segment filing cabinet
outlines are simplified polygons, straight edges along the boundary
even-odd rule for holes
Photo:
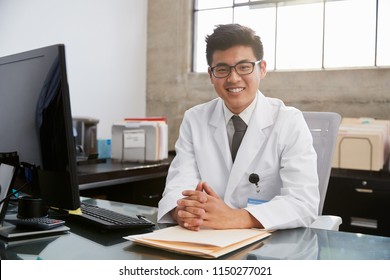
[[[341,217],[343,221],[339,231],[355,232],[375,235],[390,236],[390,174],[388,170],[384,171],[366,171],[339,169],[333,168],[331,174],[323,211],[323,215],[336,215]]]
[[[135,163],[114,161],[110,159],[103,163],[80,165],[78,167],[78,175],[80,191],[81,196],[142,205],[157,207],[159,201],[164,190],[167,173],[173,156],[167,160],[156,162]]]
[[[81,196],[101,199],[113,201],[157,207],[158,203],[162,196],[164,190],[165,184],[165,177],[161,177],[157,178],[146,178],[140,181],[136,181],[119,184],[114,184],[103,187],[85,190],[80,191]]]

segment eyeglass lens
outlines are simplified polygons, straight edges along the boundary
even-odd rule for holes
[[[254,69],[254,63],[250,62],[242,62],[235,65],[236,66],[222,65],[216,66],[212,68],[212,71],[215,77],[220,78],[227,77],[231,72],[231,68],[234,68],[238,75],[246,75],[252,73]]]

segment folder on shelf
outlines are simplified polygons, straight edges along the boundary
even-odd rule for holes
[[[161,117],[156,118],[126,118],[124,121],[114,124],[112,128],[112,158],[124,161],[159,161],[168,158],[168,126],[165,118]]]
[[[179,226],[174,226],[158,230],[153,232],[139,235],[131,235],[124,238],[132,241],[136,244],[152,247],[181,254],[191,255],[204,258],[217,258],[224,255],[263,239],[272,234],[266,230],[254,229],[228,229],[224,230],[202,229],[199,231],[191,231]]]
[[[332,163],[332,167],[339,168],[366,170],[373,170],[377,171],[381,170],[388,159],[390,143],[389,137],[390,133],[390,121],[386,120],[377,120],[369,118],[343,118],[342,122],[339,129],[335,151]]]
[[[152,117],[136,118],[125,118],[124,121],[129,122],[136,122],[145,121],[158,122],[162,122],[167,123],[167,119],[168,118],[160,116],[162,117]]]

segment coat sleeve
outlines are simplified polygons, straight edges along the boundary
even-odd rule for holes
[[[276,122],[276,128],[274,132],[278,135],[275,139],[278,143],[278,151],[280,158],[280,176],[282,183],[280,194],[276,196],[268,202],[258,205],[247,206],[246,210],[252,214],[267,229],[280,229],[300,227],[306,227],[310,225],[318,215],[319,196],[317,166],[317,156],[313,146],[313,139],[301,112],[297,110],[293,109],[280,113]]]
[[[190,123],[190,117],[187,111],[183,119],[181,126],[180,125],[179,137],[175,145],[176,155],[171,164],[169,169],[165,188],[162,199],[160,201],[158,207],[158,223],[173,223],[174,221],[169,212],[177,206],[177,200],[183,197],[182,195],[182,191],[190,189],[195,189],[200,179],[200,177],[195,157],[193,145],[193,134]]]

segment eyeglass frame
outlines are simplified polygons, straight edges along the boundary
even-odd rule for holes
[[[210,66],[210,70],[212,74],[215,78],[224,78],[228,77],[232,73],[231,69],[234,68],[234,69],[238,75],[242,76],[244,75],[248,75],[252,73],[253,73],[254,70],[256,65],[260,64],[262,61],[262,59],[259,60],[254,62],[244,61],[239,62],[236,64],[232,66],[225,64],[221,64],[211,67]],[[239,74],[237,71],[236,66],[245,63],[250,63],[252,66],[253,67],[251,72],[244,74]],[[225,66],[229,67],[229,71],[227,75],[222,77],[217,77],[214,72],[214,70],[216,67],[220,67],[221,66]]]

